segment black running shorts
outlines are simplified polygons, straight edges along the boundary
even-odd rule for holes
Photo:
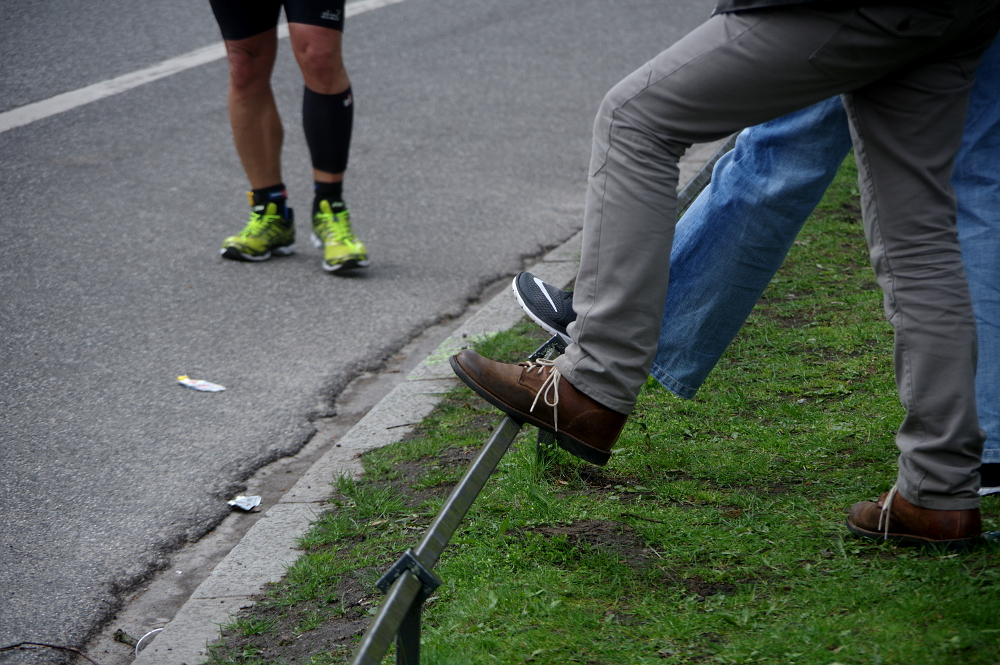
[[[320,26],[343,32],[345,0],[209,0],[225,40],[240,40],[262,33],[276,26],[282,5],[284,5],[287,19],[291,23],[300,23]]]

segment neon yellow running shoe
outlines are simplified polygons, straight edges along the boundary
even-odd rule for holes
[[[293,209],[285,205],[286,217],[279,214],[278,204],[273,202],[258,205],[254,205],[251,197],[251,209],[249,221],[243,230],[237,235],[226,238],[222,244],[221,254],[224,258],[249,261],[265,261],[273,255],[287,255],[294,252],[294,241],[295,233]]]
[[[349,211],[342,202],[331,203],[325,199],[319,202],[319,210],[313,217],[313,230],[312,237],[315,247],[324,247],[323,269],[329,272],[367,267],[370,263],[365,246],[354,234],[352,230]]]

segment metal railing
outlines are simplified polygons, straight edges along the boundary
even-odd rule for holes
[[[521,428],[521,424],[508,416],[503,419],[459,483],[417,547],[406,552],[380,580],[377,584],[387,595],[364,635],[351,663],[355,665],[376,665],[381,662],[394,637],[397,645],[396,664],[415,665],[419,663],[421,611],[423,603],[441,583],[431,570],[461,521]]]
[[[416,548],[408,550],[377,582],[377,586],[387,595],[365,633],[351,661],[351,665],[376,665],[381,662],[394,638],[396,642],[396,664],[401,665],[415,665],[419,664],[421,610],[424,602],[442,582],[432,570],[455,531],[522,427],[522,423],[505,415],[453,491]],[[554,336],[533,353],[529,358],[552,358],[566,348],[558,336]]]
[[[432,570],[455,531],[522,427],[522,423],[505,415],[453,491],[416,548],[407,550],[376,584],[386,595],[354,654],[350,665],[379,665],[395,638],[396,644],[396,665],[418,665],[420,656],[421,613],[423,604],[442,582]],[[713,168],[720,157],[733,147],[737,135],[732,135],[678,195],[678,214],[682,213],[710,181]],[[528,357],[551,359],[565,351],[565,345],[559,336],[554,336]],[[555,442],[554,434],[538,430],[537,457],[541,461],[551,455]]]

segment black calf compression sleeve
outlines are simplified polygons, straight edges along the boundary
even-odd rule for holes
[[[352,130],[354,109],[351,88],[339,94],[326,95],[304,88],[303,109],[303,122],[307,144],[310,151],[312,164],[315,169],[335,174],[346,171]]]

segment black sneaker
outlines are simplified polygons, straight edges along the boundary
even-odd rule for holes
[[[512,288],[519,305],[531,318],[550,334],[558,335],[568,344],[573,343],[567,331],[567,326],[577,318],[572,303],[573,293],[561,290],[539,279],[529,272],[521,272],[513,279]]]

